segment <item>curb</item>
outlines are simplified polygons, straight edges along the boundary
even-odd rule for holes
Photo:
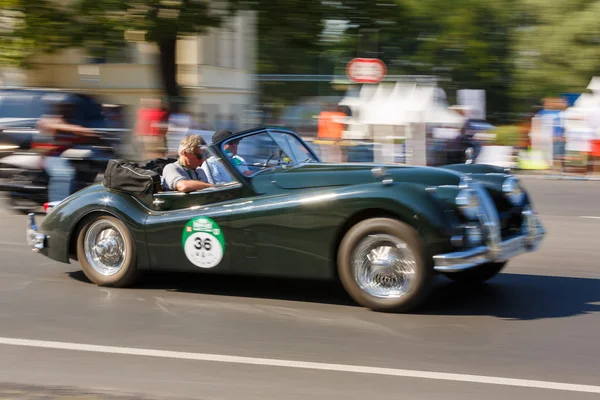
[[[560,180],[583,181],[600,181],[600,176],[589,176],[583,175],[579,176],[573,175],[548,174],[540,174],[530,173],[518,171],[512,171],[516,175],[521,177],[533,179],[534,178],[546,180]]]
[[[550,176],[546,176],[542,179],[551,180],[563,180],[584,181],[600,181],[600,177],[594,177],[580,176],[582,177],[574,176],[566,176],[556,175],[552,175]]]

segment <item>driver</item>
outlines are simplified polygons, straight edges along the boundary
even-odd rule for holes
[[[199,135],[188,135],[181,140],[178,150],[179,157],[178,161],[166,165],[163,170],[164,186],[165,190],[174,190],[182,192],[188,192],[200,190],[213,186],[208,180],[203,170],[199,167],[205,160],[204,154],[201,147],[206,145],[204,139]]]

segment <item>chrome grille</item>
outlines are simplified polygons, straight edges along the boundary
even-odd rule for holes
[[[482,186],[476,182],[471,181],[467,185],[475,191],[480,201],[481,211],[478,217],[484,233],[484,239],[490,251],[490,255],[495,258],[499,251],[499,245],[502,239],[501,234],[500,220],[498,212],[492,198]]]

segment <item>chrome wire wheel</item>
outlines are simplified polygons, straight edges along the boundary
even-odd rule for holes
[[[392,235],[386,234],[370,234],[360,241],[352,253],[352,267],[354,279],[361,289],[369,295],[381,299],[399,299],[415,287],[417,263],[416,256],[406,242]]]
[[[120,229],[113,223],[106,219],[102,219],[95,222],[86,230],[84,241],[84,250],[86,259],[91,267],[98,273],[104,276],[112,276],[118,273],[122,269],[127,257],[127,247],[125,243],[124,236]]]

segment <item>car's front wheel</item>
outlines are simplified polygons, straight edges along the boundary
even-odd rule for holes
[[[77,243],[77,257],[84,273],[89,280],[98,285],[103,286],[123,287],[130,285],[139,278],[140,273],[136,268],[136,252],[135,243],[131,234],[125,224],[117,218],[106,215],[90,218],[80,230]]]
[[[483,264],[479,266],[462,271],[449,273],[445,273],[445,276],[458,283],[465,284],[477,284],[482,283],[494,277],[505,267],[507,261],[502,262],[492,262]]]
[[[347,232],[340,243],[337,261],[340,280],[351,297],[360,304],[373,310],[405,312],[417,306],[427,295],[433,271],[431,257],[427,256],[420,237],[412,227],[395,219],[385,218],[372,218],[358,223]]]

